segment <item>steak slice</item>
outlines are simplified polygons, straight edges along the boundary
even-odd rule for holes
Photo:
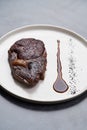
[[[39,80],[43,80],[44,79],[44,75],[46,70],[47,59],[47,55],[44,43],[40,40],[38,40],[31,38],[25,38],[27,39],[22,39],[15,42],[8,51],[8,60],[10,65],[13,78],[17,79],[19,81],[28,85],[29,86],[33,86],[37,83],[38,83]]]

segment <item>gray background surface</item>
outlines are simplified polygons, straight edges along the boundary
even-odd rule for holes
[[[0,130],[83,130],[81,129],[87,130],[87,92],[84,93],[84,94],[77,98],[71,101],[62,104],[48,105],[41,105],[24,102],[21,101],[9,95],[4,91],[0,88]],[[9,31],[21,26],[33,24],[48,24],[62,26],[72,30],[78,33],[84,37],[87,38],[87,0],[35,0],[0,0],[0,36],[1,36]]]

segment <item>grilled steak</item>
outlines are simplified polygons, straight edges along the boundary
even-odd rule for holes
[[[43,80],[44,79],[44,75],[46,70],[47,59],[47,55],[46,50],[44,44],[41,40],[37,40],[32,38],[25,38],[27,39],[22,39],[15,42],[8,51],[8,58],[11,69],[12,74],[14,78],[23,83],[28,84],[28,86],[32,86],[36,84],[39,80]]]

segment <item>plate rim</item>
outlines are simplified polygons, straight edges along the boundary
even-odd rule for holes
[[[84,92],[77,94],[79,95],[74,95],[73,97],[61,100],[49,101],[42,101],[29,99],[19,96],[15,94],[14,94],[6,89],[2,86],[1,87],[1,83],[0,85],[1,89],[11,96],[21,101],[24,101],[30,103],[41,104],[45,105],[43,104],[49,104],[47,105],[52,104],[60,103],[58,104],[63,103],[70,101],[72,101],[72,100],[77,98],[78,97],[82,95],[86,92],[87,92],[87,90],[83,91]]]
[[[37,27],[42,28],[40,27],[45,28],[49,28],[47,27],[52,28],[54,28],[54,30],[57,29],[58,30],[59,29],[63,31],[67,31],[67,33],[69,33],[77,37],[87,44],[87,39],[82,36],[79,34],[71,30],[61,26],[58,26],[46,24],[33,24],[31,25],[27,25],[20,27],[14,29],[8,32],[2,36],[0,38],[0,42],[1,42],[7,37],[8,37],[18,31],[20,32],[21,30],[29,28],[36,28],[34,27],[39,28]],[[35,100],[26,98],[18,95],[8,90],[4,87],[3,82],[2,84],[0,80],[0,88],[1,86],[3,90],[7,91],[7,93],[11,95],[20,99],[25,100],[31,102],[43,104],[51,104],[63,102],[68,101],[74,99],[74,98],[79,96],[85,92],[86,90],[87,92],[87,87],[86,87],[79,93],[75,95],[73,95],[73,97],[68,98],[60,100],[50,101],[41,101],[43,100],[39,101]]]
[[[77,36],[79,38],[83,41],[87,43],[87,39],[85,38],[83,38],[85,37],[76,32],[71,29],[66,28],[66,27],[54,25],[48,24],[32,24],[30,25],[26,25],[18,27],[16,27],[16,28],[9,31],[1,36],[0,37],[0,41],[7,36],[8,36],[13,33],[19,30],[19,31],[26,28],[29,28],[40,27],[38,28],[42,27],[46,27],[44,28],[50,27],[48,28],[52,27],[50,28],[56,28],[64,31],[68,31],[67,32]]]

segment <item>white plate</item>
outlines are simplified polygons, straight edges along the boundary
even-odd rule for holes
[[[0,67],[0,83],[3,88],[12,94],[23,99],[30,100],[28,101],[33,101],[43,103],[49,103],[60,102],[71,99],[79,95],[87,90],[87,62],[86,58],[87,54],[87,41],[79,35],[73,32],[63,28],[54,26],[42,25],[34,25],[32,26],[26,26],[15,30],[10,32],[3,36],[0,40],[0,60],[1,58]],[[25,87],[21,84],[15,81],[14,80],[11,74],[11,71],[8,62],[8,51],[13,43],[22,38],[34,38],[42,40],[45,44],[45,45],[47,52],[47,70],[45,74],[45,78],[44,80],[39,82],[35,87],[31,88],[27,88]],[[68,91],[64,93],[58,93],[53,90],[53,83],[55,82],[57,75],[57,58],[56,53],[57,55],[57,40],[61,40],[60,49],[60,55],[62,66],[62,72],[64,80],[66,81],[69,87]]]

